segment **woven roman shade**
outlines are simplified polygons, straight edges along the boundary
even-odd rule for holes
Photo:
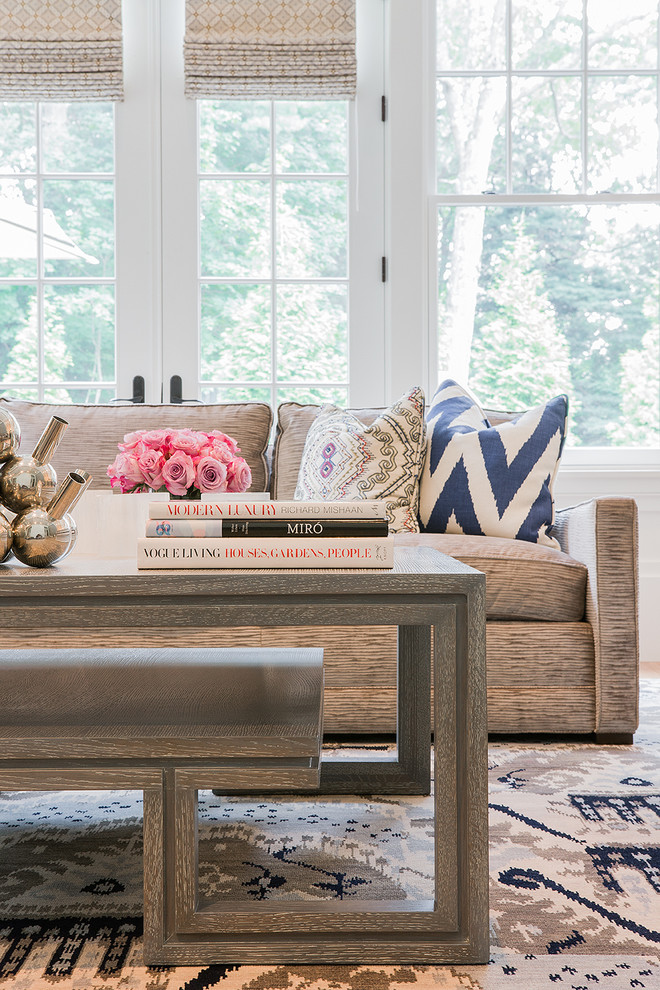
[[[185,94],[192,98],[353,98],[356,87],[355,24],[355,0],[186,0],[185,67]]]
[[[54,99],[59,100],[120,100],[123,96],[121,0],[0,0],[0,98],[14,100]]]

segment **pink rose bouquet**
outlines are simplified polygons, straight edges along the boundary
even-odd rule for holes
[[[118,443],[119,453],[107,470],[113,489],[118,484],[122,493],[154,491],[168,492],[173,496],[199,499],[202,493],[245,492],[251,484],[251,471],[234,439],[219,431],[202,432],[189,429],[160,429],[136,431],[125,435],[123,443]]]

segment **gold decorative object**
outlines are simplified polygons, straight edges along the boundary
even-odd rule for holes
[[[74,547],[77,536],[76,524],[70,513],[76,503],[91,481],[91,476],[81,468],[69,473],[46,508],[29,508],[20,513],[12,522],[13,541],[12,550],[18,560],[25,564],[36,567],[46,567],[64,558]]]
[[[31,457],[26,458],[15,455],[10,457],[0,469],[0,502],[13,512],[19,513],[28,508],[45,506],[54,495],[57,484],[56,472],[49,461],[58,445],[68,425],[67,421],[57,416],[52,416],[35,447]]]
[[[19,447],[21,434],[19,425],[12,413],[0,407],[0,463],[11,457],[15,454]]]
[[[0,510],[0,563],[7,559],[11,553],[13,539],[13,535],[11,525],[9,521]]]

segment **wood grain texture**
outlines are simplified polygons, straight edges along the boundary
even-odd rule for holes
[[[457,718],[457,641],[458,610],[456,606],[448,606],[441,610],[434,629],[433,640],[434,663],[432,704],[434,733],[434,775],[437,782],[434,803],[435,825],[435,895],[437,904],[442,905],[445,913],[447,930],[456,931],[459,926],[459,862],[458,773],[457,752],[459,744]]]
[[[144,882],[143,913],[144,948],[144,963],[148,966],[152,952],[158,952],[165,940],[165,869],[163,773],[159,772],[158,785],[145,788],[143,798],[143,860]]]
[[[284,717],[241,718],[243,730],[220,736],[225,758],[235,754],[236,767],[214,767],[185,749],[196,737],[163,735],[156,745],[173,745],[147,779],[146,829],[153,846],[145,860],[147,893],[156,897],[148,912],[146,950],[149,963],[275,960],[281,951],[288,962],[369,960],[371,952],[379,961],[438,960],[485,962],[488,954],[487,903],[487,810],[482,760],[486,745],[484,576],[432,551],[399,551],[393,572],[221,572],[140,572],[116,561],[98,562],[87,572],[77,562],[46,575],[28,575],[13,566],[0,575],[0,594],[8,593],[3,618],[16,635],[23,615],[34,625],[59,613],[59,629],[109,627],[116,621],[125,631],[148,618],[152,629],[172,627],[204,629],[227,624],[262,628],[300,625],[350,627],[360,625],[398,627],[398,759],[355,761],[336,759],[321,764],[321,789],[333,792],[425,793],[429,786],[429,745],[432,726],[447,773],[440,773],[436,785],[436,850],[451,842],[456,850],[440,860],[455,875],[441,877],[433,909],[364,903],[364,910],[339,912],[334,908],[239,913],[200,908],[197,875],[197,787],[251,790],[274,784],[308,786],[319,765],[301,761],[299,733],[288,731]],[[445,701],[431,713],[430,684],[431,661],[430,630],[438,625],[445,631],[435,641],[443,659],[435,671],[436,695]],[[291,765],[274,771],[244,763],[264,759],[268,754],[275,760],[290,759]],[[322,685],[316,682],[316,745],[320,746]],[[111,737],[111,744],[120,751],[135,744],[135,738]],[[71,737],[35,740],[55,748]],[[282,707],[295,714],[296,690]],[[9,735],[8,743],[28,746],[29,739]],[[448,747],[439,742],[453,720]],[[78,741],[93,746],[95,737],[83,734]],[[262,714],[266,707],[255,699],[253,710]],[[127,771],[136,764],[126,757]]]

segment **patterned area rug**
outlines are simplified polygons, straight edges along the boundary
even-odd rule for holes
[[[642,690],[642,719],[633,747],[604,747],[574,743],[493,743],[489,746],[491,963],[484,966],[226,966],[145,968],[141,962],[142,841],[139,792],[0,793],[0,990],[24,990],[53,987],[69,990],[408,990],[419,988],[483,990],[558,988],[566,990],[660,990],[660,681],[645,681]],[[206,791],[200,795],[200,882],[208,897],[253,900],[332,898],[406,899],[430,896],[432,855],[430,805],[426,798],[308,799],[221,799]]]

